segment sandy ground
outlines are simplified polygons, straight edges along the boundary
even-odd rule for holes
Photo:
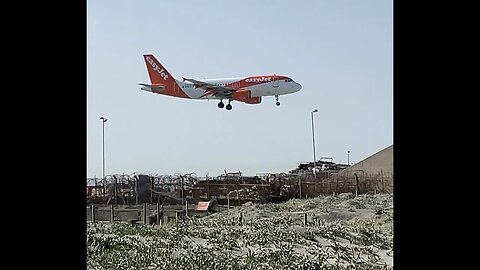
[[[309,199],[293,199],[284,203],[276,204],[276,207],[270,207],[270,204],[263,205],[259,204],[247,203],[239,207],[236,207],[224,212],[218,213],[205,218],[219,217],[226,218],[239,218],[241,212],[243,221],[246,224],[255,220],[263,219],[267,220],[274,217],[291,217],[296,224],[286,229],[293,229],[299,232],[305,231],[308,227],[318,225],[322,220],[326,222],[339,222],[347,226],[351,226],[361,220],[376,224],[381,231],[386,233],[390,237],[393,245],[393,195],[386,194],[368,195],[360,195],[356,197],[352,193],[347,193],[336,196],[322,196]],[[370,246],[380,258],[378,263],[393,267],[393,249],[381,249],[374,246]],[[335,240],[325,238],[318,236],[315,241],[326,247],[332,246],[336,243],[346,247],[354,246],[348,240],[341,237],[335,237]],[[296,245],[295,251],[300,254],[305,254],[308,246]],[[190,238],[196,243],[203,246],[208,246],[206,239],[198,238]],[[240,248],[236,253],[246,254],[247,248]],[[304,216],[305,212],[307,215],[307,221],[309,225],[303,227]],[[254,250],[260,247],[253,247]]]
[[[117,237],[117,241],[136,242],[149,247],[149,250],[161,250],[159,254],[166,252],[165,258],[158,258],[159,262],[169,258],[167,253],[174,252],[180,256],[195,254],[202,256],[203,251],[213,253],[206,258],[231,256],[235,261],[246,261],[251,255],[263,258],[279,251],[294,257],[297,262],[301,262],[303,258],[314,258],[320,254],[325,258],[324,263],[333,267],[338,266],[348,268],[359,263],[374,267],[370,269],[393,269],[393,195],[386,194],[368,195],[339,194],[338,196],[324,196],[307,199],[294,199],[278,204],[259,204],[249,203],[224,211],[195,218],[189,218],[178,223],[172,222],[159,226],[139,226],[137,231],[131,227],[111,229],[108,224],[100,231],[93,230],[95,237],[106,239]],[[114,260],[124,255],[123,250],[108,257]],[[100,260],[105,254],[97,253],[90,260]],[[161,248],[168,243],[173,243],[173,249]],[[307,224],[304,224],[305,213],[307,217]],[[92,251],[96,248],[89,246]]]

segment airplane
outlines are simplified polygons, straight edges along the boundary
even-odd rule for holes
[[[144,57],[150,79],[151,84],[140,83],[141,89],[148,92],[182,98],[191,99],[219,99],[218,107],[221,108],[225,107],[228,111],[232,109],[231,101],[243,102],[249,104],[259,104],[262,100],[262,96],[275,96],[276,100],[276,105],[280,107],[279,96],[296,92],[300,90],[302,86],[289,77],[281,75],[262,75],[234,78],[210,79],[199,80],[195,79],[182,77],[183,81],[176,80],[156,58],[151,54],[146,54]],[[228,100],[226,107],[222,100]]]

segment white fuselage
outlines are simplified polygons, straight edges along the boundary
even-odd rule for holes
[[[281,79],[283,80],[270,81],[253,85],[247,86],[241,88],[243,89],[251,91],[251,97],[270,96],[276,96],[288,94],[293,93],[298,91],[302,88],[301,85],[290,79]],[[188,96],[193,99],[223,99],[212,95],[203,96],[205,92],[203,89],[193,87],[195,85],[191,83],[186,83],[176,80],[176,82],[181,88],[185,93]],[[213,84],[219,86],[224,86],[239,87],[235,84],[245,78],[238,78],[209,79],[201,80],[206,83]]]

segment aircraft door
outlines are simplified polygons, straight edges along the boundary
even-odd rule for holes
[[[277,76],[273,76],[272,81],[273,79],[272,86],[273,84],[273,88],[277,88],[279,87],[279,83],[278,78]]]

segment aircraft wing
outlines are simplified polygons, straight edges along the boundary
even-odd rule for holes
[[[230,87],[220,86],[193,79],[189,79],[184,77],[182,77],[183,81],[187,81],[193,83],[195,87],[196,88],[200,88],[204,90],[205,90],[205,94],[202,95],[202,97],[209,95],[213,95],[217,97],[231,98],[232,94],[232,93],[236,91],[235,89]]]

